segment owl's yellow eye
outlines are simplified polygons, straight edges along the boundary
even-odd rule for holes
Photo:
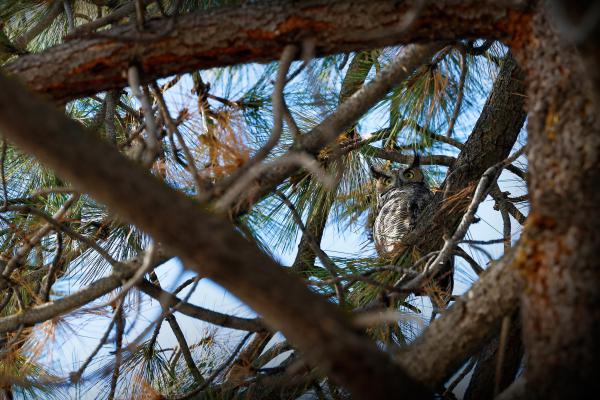
[[[385,184],[388,185],[392,184],[392,179],[390,178],[386,178],[384,181]]]
[[[413,176],[415,176],[413,171],[407,171],[403,173],[404,177],[408,179],[411,179],[415,177]]]

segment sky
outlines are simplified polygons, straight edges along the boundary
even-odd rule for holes
[[[109,317],[74,316],[72,326],[77,327],[77,336],[67,330],[58,333],[52,355],[48,355],[48,361],[52,361],[56,372],[63,375],[78,368],[77,360],[84,360],[97,344],[109,321]],[[375,254],[373,244],[367,243],[363,223],[358,223],[341,230],[333,223],[328,223],[323,236],[322,247],[328,255]],[[224,289],[208,279],[202,279],[188,302],[224,313],[240,316],[254,316],[253,311]],[[223,346],[220,351],[225,354],[237,345],[244,333],[224,328],[218,328],[176,312],[176,317],[190,344],[213,334]],[[479,207],[477,215],[481,220],[470,228],[466,238],[480,240],[498,239],[502,237],[502,220],[499,213],[493,210],[494,201],[489,196]],[[159,267],[156,271],[165,290],[174,289],[178,284],[195,275],[184,270],[180,262],[174,259]],[[136,325],[132,328],[126,338],[126,342],[135,339],[161,312],[159,305],[145,296]],[[184,79],[177,87],[167,92],[167,101],[175,116],[182,104],[189,104],[190,83]],[[476,106],[461,116],[456,127],[456,137],[467,137],[486,98],[482,97],[475,100]],[[477,277],[468,265],[458,258],[454,294],[459,295],[465,292]],[[526,193],[524,185],[509,172],[504,171],[499,179],[500,189],[510,191],[512,197]],[[283,265],[291,265],[295,256],[299,234],[295,245],[288,249],[273,247],[274,257]],[[177,343],[167,324],[164,324],[159,337],[159,345],[163,348],[175,347]],[[424,328],[429,320],[430,304],[427,298],[418,298],[416,305],[423,309],[422,321],[416,321],[417,330]],[[374,131],[380,123],[377,115],[371,114],[360,121],[359,132]],[[464,245],[464,249],[485,268],[488,258],[483,254]],[[70,391],[74,398],[95,399],[98,394],[98,386],[82,394]],[[494,260],[502,255],[502,244],[485,247]],[[520,225],[511,217],[513,243],[520,236]],[[111,356],[112,345],[102,348],[99,359]],[[225,88],[215,84],[210,91],[214,94],[224,96]],[[241,88],[253,80],[250,74],[249,80],[236,82]],[[457,154],[449,148],[443,146],[442,153]],[[514,150],[521,148],[524,138],[523,134]],[[73,292],[79,288],[73,284],[66,292]],[[279,335],[272,340],[271,344],[284,339]],[[464,389],[464,384],[455,389],[458,395]],[[517,165],[525,166],[525,160],[519,158]],[[180,293],[180,297],[186,297],[189,288]]]

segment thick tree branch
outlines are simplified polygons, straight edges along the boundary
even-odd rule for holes
[[[498,329],[492,340],[483,348],[477,357],[477,365],[474,371],[465,394],[464,400],[479,400],[494,399],[498,394],[506,389],[513,381],[521,363],[521,359],[523,355],[523,346],[521,336],[521,322],[517,311],[510,317],[503,317],[509,321],[509,328],[504,341],[502,341],[501,333],[501,329]]]
[[[465,362],[498,327],[502,318],[517,309],[522,288],[522,280],[518,271],[514,266],[514,255],[510,254],[485,271],[466,294],[459,298],[443,316],[437,319],[406,349],[401,352],[397,359],[412,376],[426,382],[433,388],[440,385]]]
[[[499,163],[507,158],[525,121],[524,98],[525,85],[523,73],[510,53],[505,59],[496,81],[471,134],[464,144],[443,185],[451,194],[459,194],[466,190],[471,193],[476,183],[489,167]],[[444,194],[442,190],[434,195],[435,196],[420,218],[417,229],[405,238],[407,245],[414,245],[424,254],[441,249],[444,231],[454,231],[462,216],[461,212],[448,213],[439,211],[444,207],[454,208],[457,204],[444,201]],[[456,200],[464,208],[469,204],[468,195],[459,195]]]
[[[423,8],[409,30],[399,29],[405,13],[415,6],[414,1],[392,2],[386,0],[360,1],[323,0],[316,4],[301,2],[255,4],[194,13],[177,17],[177,21],[160,19],[146,21],[144,33],[137,32],[133,23],[78,38],[35,55],[23,56],[6,67],[7,71],[20,76],[32,90],[62,102],[102,91],[127,86],[123,73],[133,62],[137,62],[147,80],[189,71],[248,62],[265,62],[277,59],[286,45],[300,42],[307,37],[314,38],[316,45],[314,53],[318,56],[428,40],[452,40],[463,38],[492,37],[496,39],[508,39],[529,17],[528,0],[492,1],[468,0],[457,2],[449,0],[430,2]]]
[[[137,225],[173,251],[190,268],[222,285],[264,316],[265,321],[274,329],[282,331],[310,362],[319,366],[336,381],[349,388],[357,397],[385,398],[402,391],[407,397],[422,398],[427,396],[427,390],[390,361],[371,341],[357,332],[347,316],[343,314],[333,305],[307,289],[299,280],[283,271],[276,263],[243,238],[230,224],[208,213],[197,203],[159,181],[145,170],[124,157],[110,145],[95,138],[77,124],[34,96],[29,95],[14,81],[0,77],[3,90],[0,96],[0,125],[3,135],[53,169],[80,189],[86,191],[125,219]]]
[[[600,191],[597,184],[600,180],[600,119],[598,115],[598,104],[594,104],[598,81],[598,54],[589,52],[597,48],[599,4],[595,2],[577,1],[569,3],[569,14],[583,16],[595,25],[581,45],[582,54],[572,46],[565,46],[562,39],[555,29],[555,22],[543,8],[534,17],[530,26],[531,34],[526,46],[515,52],[527,72],[529,113],[528,118],[528,168],[531,209],[522,237],[524,255],[519,266],[526,281],[522,302],[523,338],[527,352],[526,389],[533,392],[525,397],[546,399],[581,398],[600,392],[600,357],[600,307],[600,264],[597,254],[600,243]],[[570,27],[581,33],[585,21],[570,18],[577,23]]]

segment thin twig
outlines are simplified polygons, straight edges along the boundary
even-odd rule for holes
[[[2,139],[2,147],[0,157],[0,169],[2,184],[3,198],[4,196],[3,203],[3,207],[6,207],[8,204],[8,198],[7,185],[5,171],[5,165],[7,149],[7,144],[5,139]]]
[[[185,361],[192,375],[198,383],[203,383],[204,379],[200,371],[196,365],[193,359],[190,348],[186,341],[182,330],[174,315],[171,314],[166,317],[166,320],[169,324],[173,333],[176,338]]]
[[[479,276],[484,270],[468,253],[461,248],[457,246],[454,253],[455,254],[464,259],[471,267],[475,273],[475,274]]]
[[[459,242],[461,243],[468,244],[473,245],[471,244],[480,245],[490,245],[503,243],[505,241],[504,237],[499,239],[485,240],[463,240]]]
[[[286,124],[291,133],[293,139],[296,141],[301,137],[301,132],[286,103],[284,98],[282,99],[283,111],[283,116]]]
[[[119,310],[115,310],[115,312],[104,334],[97,345],[77,371],[74,371],[69,374],[71,383],[77,383],[93,359],[104,345],[106,343],[118,316],[117,311]],[[122,308],[122,302],[117,306]]]
[[[526,220],[526,216],[511,202],[505,202],[504,205],[507,211],[520,225],[524,224]],[[500,189],[497,183],[494,183],[490,191],[490,194],[495,201],[502,201],[505,197],[503,193]]]
[[[504,252],[506,253],[510,250],[511,246],[511,223],[509,215],[505,205],[503,203],[500,207],[501,216],[503,221],[503,231],[504,239],[503,244]]]
[[[146,128],[147,138],[147,152],[143,160],[144,164],[149,166],[152,163],[159,152],[160,146],[158,139],[158,127],[157,127],[151,103],[147,93],[143,92],[140,86],[140,77],[138,68],[134,64],[128,68],[128,78],[131,91],[141,104],[144,115],[144,120]]]
[[[301,230],[308,243],[312,250],[317,256],[323,265],[328,271],[334,280],[333,282],[337,298],[340,306],[344,306],[345,302],[344,294],[342,286],[336,278],[338,277],[337,271],[337,267],[328,255],[322,250],[314,237],[307,229],[302,220],[302,218],[298,211],[293,204],[284,193],[277,189],[273,190],[277,195],[291,211],[294,220]]]
[[[195,396],[199,393],[206,389],[217,377],[235,358],[247,341],[254,333],[250,332],[244,336],[244,337],[234,350],[230,356],[208,377],[204,383],[197,388],[189,392],[179,396],[175,396],[170,399],[172,400],[186,400],[191,398]]]
[[[159,303],[163,308],[163,312],[156,318],[127,346],[126,350],[130,353],[136,352],[138,345],[142,340],[152,329],[156,325],[160,323],[179,309],[183,304],[187,304],[189,299],[196,289],[199,282],[199,279],[194,282],[194,283],[191,289],[186,295],[183,300],[177,303],[169,309],[169,307],[166,302],[162,299],[158,299]],[[162,295],[168,295],[168,292],[164,291]]]
[[[58,269],[62,264],[61,259],[63,248],[63,237],[61,232],[56,232],[57,240],[57,244],[56,253],[47,274],[45,283],[41,292],[40,291],[40,296],[44,302],[48,302],[51,288],[54,283],[56,274]]]
[[[276,80],[274,84],[272,96],[273,122],[273,126],[270,137],[264,145],[241,167],[222,184],[226,185],[230,185],[234,182],[244,180],[244,174],[249,173],[252,168],[264,160],[269,154],[279,141],[282,133],[284,114],[285,114],[284,95],[283,91],[285,87],[287,73],[298,49],[296,45],[289,45],[284,48],[281,56]]]
[[[466,47],[465,47],[467,54],[472,55],[482,55],[494,44],[495,40],[493,39],[486,39],[483,44],[479,46],[474,46],[474,41],[470,41],[468,42]]]
[[[330,176],[313,157],[305,153],[289,153],[271,162],[258,164],[251,168],[232,185],[229,189],[215,204],[215,209],[220,212],[225,212],[234,202],[238,198],[240,194],[244,192],[253,181],[265,171],[273,169],[283,168],[289,165],[296,165],[304,168],[314,175],[326,188],[332,188],[335,184],[335,178]]]
[[[163,95],[156,82],[152,82],[151,88],[158,103],[161,113],[166,124],[170,139],[174,133],[175,134],[183,150],[189,169],[189,171],[193,178],[196,189],[197,195],[200,196],[203,186],[194,158],[176,124],[170,114]],[[174,151],[177,151],[173,142],[171,143],[174,148]]]
[[[143,278],[145,274],[149,272],[153,269],[155,264],[154,260],[156,255],[156,247],[154,242],[150,242],[147,249],[144,253],[143,257],[142,264],[135,272],[133,276],[127,281],[125,282],[121,288],[121,292],[114,298],[109,300],[105,303],[99,306],[100,309],[110,304],[123,299],[127,295],[128,291],[139,283]]]
[[[97,242],[77,232],[68,226],[56,220],[57,219],[41,210],[31,206],[25,205],[27,206],[10,206],[6,207],[6,210],[15,211],[19,211],[33,214],[42,218],[48,222],[48,230],[51,227],[55,227],[74,239],[83,243],[93,249],[114,267],[121,264],[113,258],[106,250],[99,246]],[[0,273],[2,273],[2,268],[0,265]]]
[[[148,342],[148,348],[152,350],[155,344],[163,322],[165,320],[160,320],[162,321],[157,322],[156,326],[154,330],[153,334]],[[198,277],[194,277],[187,280],[182,284],[177,287],[173,292],[173,295],[175,295],[192,283],[198,279]],[[158,287],[160,288],[160,283],[158,277],[154,270],[150,274],[150,281]]]
[[[0,334],[9,331],[16,329],[19,325],[24,324],[30,326],[50,319],[78,308],[107,294],[116,289],[122,284],[123,280],[134,275],[135,267],[140,264],[139,258],[135,257],[126,263],[119,263],[117,268],[113,268],[113,272],[109,275],[99,279],[87,286],[71,294],[44,304],[32,307],[22,313],[14,314],[0,318]],[[155,266],[156,267],[171,258],[168,254],[161,254],[161,255]],[[7,278],[0,279],[3,289],[10,285]]]
[[[302,64],[293,72],[287,77],[285,82],[289,83],[297,76],[302,72],[314,57],[315,55],[316,40],[313,38],[306,38],[302,43]]]
[[[475,357],[473,357],[458,376],[450,383],[443,393],[442,396],[446,396],[452,392],[457,385],[469,374],[474,367],[477,361]]]
[[[115,395],[119,376],[122,359],[122,348],[123,334],[125,326],[125,321],[123,313],[123,309],[122,305],[125,300],[121,299],[118,304],[117,308],[115,312],[116,316],[115,325],[116,336],[115,341],[115,346],[116,350],[113,374],[112,373],[111,381],[110,392],[108,396],[108,400],[113,400]]]
[[[52,222],[45,224],[38,230],[20,247],[5,265],[0,265],[0,274],[6,277],[10,276],[21,260],[27,256],[33,247],[37,245],[50,231],[55,223],[60,224],[59,220],[64,216],[73,203],[79,199],[79,195],[72,195],[61,207],[54,215],[50,216],[39,210],[38,211],[51,219]],[[9,209],[13,206],[7,206],[3,209]],[[26,207],[31,210],[35,209],[32,207]]]
[[[262,322],[259,318],[243,318],[220,313],[188,303],[186,299],[181,299],[175,295],[162,289],[148,281],[144,280],[137,286],[142,292],[158,301],[164,309],[171,307],[176,307],[175,311],[179,312],[190,317],[202,320],[212,324],[232,329],[258,332],[266,329]],[[193,279],[194,286],[198,281],[198,277]]]
[[[507,195],[506,198],[506,200],[514,203],[517,202],[521,202],[528,201],[529,199],[529,194],[525,194],[520,196],[511,197]],[[509,194],[511,193],[506,192]]]

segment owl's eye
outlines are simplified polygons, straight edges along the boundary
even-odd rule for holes
[[[392,184],[392,178],[385,178],[384,183],[385,185],[389,185]]]
[[[404,177],[408,179],[411,179],[415,177],[413,176],[415,176],[413,171],[407,171],[403,173]]]

